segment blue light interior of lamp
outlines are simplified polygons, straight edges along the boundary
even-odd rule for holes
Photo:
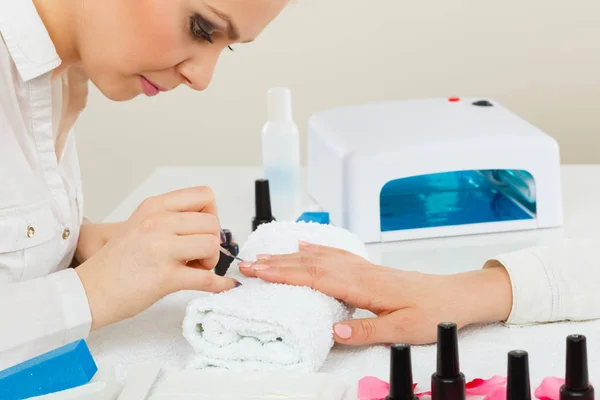
[[[532,175],[523,170],[466,170],[460,171],[446,172],[403,178],[388,182],[381,190],[380,203],[381,232],[385,232],[412,229],[530,219],[535,218],[536,208],[535,186]]]

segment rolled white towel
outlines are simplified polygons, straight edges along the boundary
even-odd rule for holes
[[[204,296],[189,303],[183,323],[183,335],[192,346],[196,353],[188,364],[191,369],[215,368],[236,371],[282,371],[317,372],[334,344],[332,326],[337,322],[349,319],[354,311],[337,300],[309,288],[267,283],[258,279],[245,277],[240,273],[236,264],[232,264],[227,275],[239,280],[243,286],[223,293]],[[283,254],[297,252],[299,240],[316,244],[343,249],[368,259],[364,243],[349,231],[330,225],[300,222],[274,222],[260,226],[250,236],[239,252],[240,259],[255,260],[257,254]]]

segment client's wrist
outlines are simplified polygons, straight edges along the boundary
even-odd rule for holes
[[[509,318],[512,307],[512,289],[509,274],[501,264],[497,264],[485,269],[465,273],[463,277],[465,280],[465,297],[463,303],[469,315],[469,324],[476,323],[505,321]]]

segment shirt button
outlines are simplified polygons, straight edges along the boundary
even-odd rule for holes
[[[62,234],[62,238],[65,240],[69,238],[70,234],[70,230],[67,228],[65,228]]]
[[[31,238],[35,235],[35,230],[33,226],[28,226],[27,231],[27,235],[30,239]]]

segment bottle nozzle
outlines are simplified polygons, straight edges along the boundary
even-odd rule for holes
[[[288,121],[292,120],[292,114],[291,93],[290,89],[283,87],[277,87],[275,88],[271,88],[268,92],[268,119],[272,121],[277,120],[283,120]]]

